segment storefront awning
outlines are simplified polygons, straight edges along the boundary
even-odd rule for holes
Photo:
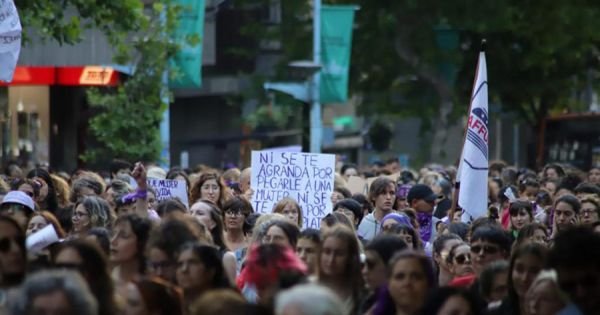
[[[117,86],[120,81],[120,75],[118,71],[111,67],[103,66],[75,66],[61,67],[25,66],[17,66],[14,74],[13,81],[9,83],[0,82],[0,86],[29,85],[50,85],[73,86]]]

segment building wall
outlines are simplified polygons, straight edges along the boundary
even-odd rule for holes
[[[170,117],[171,133],[171,165],[181,165],[181,153],[186,150],[189,155],[189,166],[193,167],[199,164],[204,164],[216,167],[222,167],[228,163],[238,164],[240,153],[241,129],[240,119],[241,113],[241,107],[236,105],[228,105],[224,97],[216,96],[206,96],[202,97],[176,98],[171,107]]]

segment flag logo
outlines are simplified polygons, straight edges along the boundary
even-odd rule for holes
[[[474,108],[471,112],[468,121],[467,140],[471,142],[482,153],[483,157],[488,158],[488,115],[485,109],[481,108]]]

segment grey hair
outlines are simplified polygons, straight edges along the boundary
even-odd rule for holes
[[[111,211],[108,202],[100,197],[96,196],[84,196],[83,199],[76,203],[74,207],[74,211],[79,204],[82,204],[88,213],[93,227],[99,227],[110,228],[110,226],[114,220],[114,216]]]
[[[528,291],[529,292],[533,291],[535,287],[536,287],[543,282],[547,281],[551,283],[553,290],[555,290],[561,302],[568,304],[570,300],[566,293],[559,288],[558,283],[558,277],[557,272],[553,269],[548,269],[546,270],[542,270],[534,280],[531,284]]]
[[[305,284],[295,286],[278,294],[275,300],[275,315],[282,315],[287,306],[294,306],[299,312],[299,314],[308,315],[346,315],[345,307],[340,298],[327,288],[316,284]]]
[[[36,273],[27,278],[20,290],[18,296],[10,304],[11,314],[16,315],[23,315],[32,314],[33,301],[39,296],[59,291],[64,293],[70,305],[71,314],[84,315],[98,315],[98,309],[97,301],[90,291],[89,287],[81,275],[76,272],[68,270],[53,270],[49,271],[44,271]]]

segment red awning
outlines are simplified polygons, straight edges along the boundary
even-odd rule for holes
[[[51,85],[74,86],[115,86],[119,84],[120,78],[118,71],[111,67],[96,66],[68,67],[51,67],[29,66],[17,66],[14,74],[13,81],[9,83],[0,82],[0,86],[29,85]]]

